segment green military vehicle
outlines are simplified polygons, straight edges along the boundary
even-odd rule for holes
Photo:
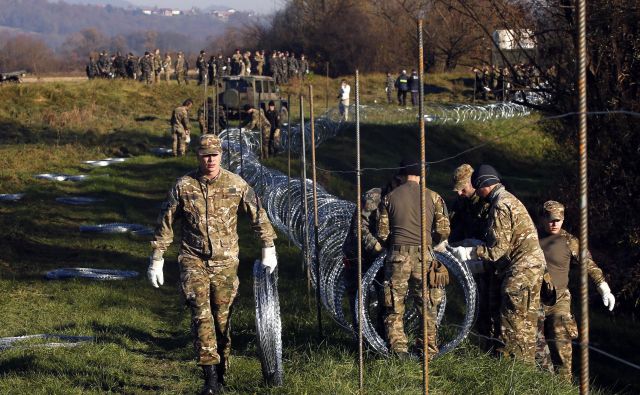
[[[248,104],[256,108],[261,108],[266,111],[269,102],[273,101],[277,110],[280,111],[281,121],[286,123],[288,112],[288,108],[289,104],[286,99],[281,98],[280,93],[280,89],[276,84],[274,78],[266,76],[225,76],[217,80],[218,88],[218,104],[223,107],[230,117],[244,116],[244,107]]]

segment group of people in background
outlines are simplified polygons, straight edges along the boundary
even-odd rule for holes
[[[542,82],[542,74],[540,69],[532,64],[516,63],[510,68],[506,66],[501,67],[496,65],[486,65],[479,67],[472,67],[471,70],[475,75],[474,88],[474,99],[490,100],[491,98],[497,101],[506,101],[510,100],[512,93],[516,91],[524,91],[539,88]],[[555,71],[555,66],[551,66],[546,72],[547,75],[554,75]]]
[[[220,53],[208,57],[205,50],[200,51],[195,63],[195,67],[198,77],[198,84],[204,84],[206,79],[211,85],[216,77],[235,76],[263,75],[273,77],[278,84],[287,82],[293,78],[302,78],[310,72],[308,59],[302,53],[298,58],[293,52],[283,51],[273,51],[268,57],[264,50],[257,50],[253,52],[237,49],[232,56],[224,56]],[[101,51],[97,57],[90,56],[86,68],[86,74],[89,79],[101,78],[108,79],[116,78],[137,80],[149,84],[157,83],[161,81],[170,81],[173,75],[179,84],[188,84],[188,75],[190,64],[182,52],[177,52],[173,60],[170,53],[161,54],[159,48],[152,51],[146,51],[143,56],[138,57],[131,53],[124,55],[120,52],[111,55],[106,51]]]

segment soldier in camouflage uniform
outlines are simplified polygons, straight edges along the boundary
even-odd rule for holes
[[[303,79],[309,72],[309,63],[304,54],[301,54],[299,72],[300,76],[300,79]]]
[[[141,70],[142,74],[141,79],[148,84],[152,84],[153,72],[153,60],[149,52],[145,52],[145,54],[140,61]]]
[[[272,77],[274,78],[276,84],[279,84],[281,80],[279,68],[279,59],[277,56],[276,52],[274,52],[271,57],[269,61],[268,67]]]
[[[281,54],[279,63],[282,82],[283,83],[288,83],[289,79],[289,66],[288,59],[289,55],[288,51],[283,54]]]
[[[295,54],[292,52],[288,58],[287,61],[288,69],[288,73],[289,79],[293,78],[298,76],[298,70],[299,66],[298,61],[295,57]]]
[[[471,183],[471,176],[474,169],[468,164],[463,164],[454,170],[453,179],[454,186],[453,190],[458,195],[449,213],[451,228],[451,234],[448,241],[453,245],[465,245],[470,242],[469,239],[485,241],[485,234],[488,221],[489,204],[478,196]],[[488,350],[492,347],[493,343],[485,338],[495,337],[492,310],[496,306],[492,306],[491,285],[495,286],[495,274],[488,270],[484,273],[479,273],[474,276],[478,291],[478,315],[476,321],[476,329],[480,335],[485,336],[480,341],[484,348]]]
[[[192,108],[193,102],[191,99],[186,99],[183,103],[183,105],[178,107],[173,110],[171,121],[172,133],[172,142],[173,156],[184,156],[186,153],[186,138],[190,133],[188,111]]]
[[[385,91],[387,99],[388,104],[392,104],[393,102],[393,94],[395,87],[395,80],[392,76],[390,72],[387,72],[386,76],[385,85]]]
[[[262,108],[258,109],[249,104],[243,106],[246,113],[252,117],[244,123],[243,127],[252,130],[257,129],[261,131],[262,136],[261,159],[267,159],[269,156],[269,149],[271,129],[270,123],[265,114]]]
[[[488,225],[484,243],[478,246],[468,247],[463,246],[453,248],[453,253],[461,260],[466,262],[472,273],[483,273],[486,264],[491,271],[495,270],[499,285],[500,304],[498,317],[496,317],[498,337],[503,344],[496,350],[504,357],[521,359],[528,363],[534,364],[538,313],[540,308],[540,294],[545,263],[544,255],[540,247],[535,226],[524,205],[501,184],[497,171],[489,165],[482,165],[472,174],[472,185],[480,197],[490,202]]]
[[[554,201],[547,201],[543,206],[542,229],[540,233],[540,245],[543,250],[551,280],[556,290],[556,303],[550,306],[544,306],[544,332],[554,369],[563,377],[570,381],[572,377],[572,340],[578,337],[577,325],[571,311],[571,295],[568,288],[570,265],[579,266],[579,253],[580,247],[578,239],[562,228],[565,208],[561,203]],[[587,254],[587,261],[588,275],[595,283],[605,305],[611,312],[615,304],[615,298],[606,282],[602,271],[595,263],[590,254]]]
[[[178,259],[180,270],[180,284],[184,298],[191,309],[192,327],[197,363],[202,366],[206,378],[202,394],[216,394],[222,392],[225,372],[228,367],[231,346],[230,327],[231,306],[237,294],[239,283],[237,274],[239,263],[238,255],[239,251],[237,230],[238,208],[248,214],[252,227],[262,244],[262,264],[271,274],[277,265],[274,241],[276,235],[254,190],[239,176],[220,167],[222,149],[220,139],[213,135],[202,135],[198,149],[199,169],[179,178],[168,194],[168,199],[162,206],[152,245],[153,250],[147,275],[153,286],[157,287],[165,282],[162,270],[164,262],[163,255],[173,240],[173,224],[178,219],[182,219],[182,237]]]
[[[419,161],[413,158],[401,161],[402,175],[406,176],[406,182],[389,193],[381,201],[378,237],[385,242],[388,252],[385,263],[384,299],[386,311],[385,325],[391,351],[395,353],[401,358],[408,358],[408,341],[404,328],[405,298],[411,299],[420,317],[422,313],[422,273],[420,185],[420,172]],[[449,221],[446,206],[442,198],[434,191],[427,189],[426,203],[427,223],[427,259],[428,281],[427,354],[432,357],[438,353],[436,315],[444,294],[444,287],[448,284],[449,278],[447,269],[434,258],[432,245],[443,245],[450,233]],[[424,352],[424,339],[418,337],[416,344],[418,350]]]
[[[176,61],[175,66],[175,71],[176,79],[179,86],[182,82],[185,82],[185,62],[184,57],[182,52],[178,52]]]
[[[163,60],[162,67],[164,71],[164,78],[167,83],[170,82],[170,76],[173,71],[172,68],[172,60],[169,53],[166,53],[164,58]]]
[[[256,65],[256,75],[258,75],[262,76],[263,74],[263,70],[265,62],[265,60],[264,51],[256,51],[254,57],[254,61]]]
[[[241,54],[239,49],[236,49],[236,51],[232,56],[232,62],[233,60],[231,74],[234,75],[244,75],[244,69],[243,71],[244,64],[243,59],[243,55]]]
[[[154,82],[157,84],[159,81],[161,72],[163,72],[163,68],[161,55],[159,49],[156,49],[153,55],[154,75]]]
[[[198,85],[200,85],[204,84],[207,77],[208,66],[207,63],[204,50],[201,50],[199,55],[197,58],[196,63],[196,67],[198,71]]]

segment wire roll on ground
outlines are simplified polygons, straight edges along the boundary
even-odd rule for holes
[[[95,338],[91,336],[74,336],[50,334],[37,334],[33,335],[29,335],[13,337],[8,337],[0,338],[0,351],[16,347],[22,347],[18,345],[21,342],[40,339],[42,340],[57,339],[65,342],[51,342],[40,344],[33,344],[28,346],[33,347],[44,347],[48,348],[67,347],[72,347],[77,346],[83,343],[92,342]]]
[[[449,271],[460,285],[463,290],[467,308],[466,308],[464,321],[454,339],[441,346],[438,356],[445,354],[453,349],[467,337],[475,321],[477,300],[477,291],[476,284],[466,265],[458,260],[448,252],[435,252],[436,259],[446,266]],[[365,308],[364,311],[363,334],[368,344],[377,352],[384,355],[389,355],[389,349],[387,344],[383,338],[376,330],[369,313],[369,309]],[[363,290],[367,290],[376,285],[375,277],[382,268],[386,257],[386,251],[379,255],[363,277]],[[408,311],[405,315],[405,321],[407,330],[415,329],[417,322],[414,318],[415,312]],[[440,305],[437,317],[437,323],[440,325],[444,317],[446,306],[446,296]],[[370,292],[363,292],[363,304],[365,307],[369,305]]]
[[[138,277],[139,273],[135,271],[127,271],[111,269],[80,268],[79,268],[63,268],[50,271],[46,273],[45,278],[50,280],[72,278],[82,278],[100,280],[120,280]]]
[[[269,274],[260,261],[256,260],[253,267],[254,283],[254,295],[256,307],[256,313],[255,317],[258,341],[258,346],[264,380],[267,384],[272,385],[279,386],[283,384],[284,371],[282,357],[281,325],[279,300],[277,288],[278,277],[276,268],[273,273]]]

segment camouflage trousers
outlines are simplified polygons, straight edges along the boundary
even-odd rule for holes
[[[535,364],[537,324],[540,306],[540,294],[544,262],[539,265],[530,265],[534,267],[513,268],[511,272],[503,276],[500,287],[500,304],[498,321],[499,325],[499,338],[503,344],[496,350],[505,357],[521,359],[526,362]]]
[[[143,70],[142,75],[142,81],[146,83],[147,84],[152,84],[152,77],[151,72]]]
[[[185,82],[185,75],[184,70],[176,70],[175,73],[177,82],[180,86],[180,84]]]
[[[179,156],[184,156],[186,152],[186,136],[185,132],[181,131],[172,131],[172,143],[173,155],[176,156],[181,155]]]
[[[408,352],[408,340],[404,325],[405,299],[411,300],[418,313],[422,325],[422,261],[421,253],[417,246],[392,246],[390,251],[385,261],[384,302],[386,310],[386,316],[384,321],[390,348],[394,352]],[[436,321],[437,311],[442,301],[444,291],[444,287],[429,287],[429,293],[427,301],[427,333],[428,355],[435,355],[439,350],[437,346],[437,329]],[[415,341],[418,348],[423,349],[423,339],[419,335]],[[431,265],[431,260],[426,264]]]
[[[538,348],[536,355],[536,361],[544,370],[552,370],[571,382],[572,376],[572,340],[578,338],[578,331],[576,322],[571,313],[571,296],[568,289],[558,294],[556,303],[552,306],[543,306],[539,321]]]
[[[165,70],[164,75],[164,79],[166,82],[170,82],[170,77],[171,73],[170,70]]]
[[[238,265],[238,260],[224,266],[208,266],[206,262],[192,257],[179,256],[181,286],[184,298],[191,310],[191,329],[194,336],[194,346],[198,365],[214,365],[221,364],[224,368],[228,367],[231,347],[230,326],[231,306],[238,292],[239,280],[237,275]]]
[[[262,140],[261,155],[261,159],[266,159],[268,158],[270,153],[271,137],[271,128],[269,127],[264,127],[261,131]]]

